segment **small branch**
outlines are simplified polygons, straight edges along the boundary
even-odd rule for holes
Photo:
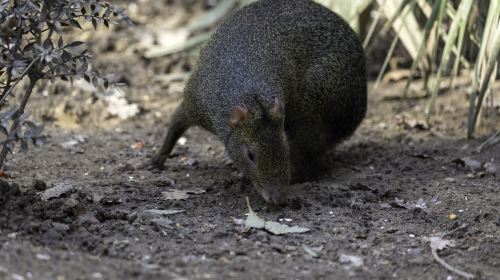
[[[51,38],[53,34],[53,29],[50,28],[49,31],[48,36],[47,34],[46,40],[52,39]]]
[[[80,58],[84,58],[91,59],[89,56],[85,55],[78,55],[65,60],[61,62],[56,65],[53,66],[46,71],[44,72],[49,72],[54,70],[56,67],[71,61],[74,61]],[[63,49],[62,47],[61,51]]]
[[[468,226],[468,224],[464,223],[462,224],[458,227],[452,230],[441,235],[441,237],[445,238],[444,237],[452,234],[463,229],[466,229]]]
[[[42,75],[43,79],[60,78],[62,76],[74,76],[79,74],[81,73],[59,73],[61,74],[46,75]],[[85,74],[87,73],[82,73],[82,75]]]
[[[442,239],[443,238],[456,232],[467,228],[468,226],[469,225],[464,223],[458,227],[448,232],[437,235],[435,237],[439,238],[441,243],[442,242],[446,241],[450,243],[443,245],[441,249],[440,247],[442,246],[433,246],[433,244],[432,240],[428,239],[430,242],[431,251],[432,255],[437,262],[448,270],[463,277],[467,279],[471,279],[475,278],[475,275],[467,272],[465,272],[459,269],[455,268],[444,261],[438,254],[438,250],[443,249],[445,247],[452,247],[455,245],[450,245],[451,241]]]
[[[0,101],[0,106],[1,106],[7,97],[8,96],[9,96],[12,91],[22,79],[28,72],[30,69],[39,58],[35,58],[26,68],[23,72],[18,80],[13,84],[1,98]]]
[[[441,259],[437,253],[437,250],[432,249],[432,254],[435,260],[441,265],[450,271],[463,277],[467,279],[471,279],[475,278],[475,275],[462,271],[453,267],[447,263],[442,259]]]
[[[9,134],[17,129],[19,122],[17,122],[18,118],[23,114],[28,100],[34,88],[37,81],[37,79],[32,77],[30,77],[29,83],[28,87],[25,92],[19,108],[16,112],[13,117],[13,122],[9,131]],[[2,148],[0,155],[0,169],[3,165],[3,163],[6,157],[8,152],[8,148],[6,147],[6,143],[5,143]]]
[[[118,22],[114,21],[113,22],[111,18],[105,18],[99,15],[87,15],[81,14],[83,15],[76,15],[72,17],[68,17],[68,19],[74,19],[84,17],[89,17],[94,19],[107,20],[112,24],[118,24]]]
[[[485,141],[478,146],[475,151],[476,153],[480,153],[485,149],[498,143],[500,143],[500,131],[498,131],[491,136]]]

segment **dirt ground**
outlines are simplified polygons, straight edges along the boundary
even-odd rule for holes
[[[5,171],[10,177],[0,182],[0,279],[374,279],[461,279],[438,263],[432,255],[428,237],[448,234],[442,238],[455,241],[455,246],[438,252],[440,258],[455,268],[475,275],[477,279],[500,279],[500,144],[487,146],[479,153],[477,149],[498,126],[500,100],[492,100],[492,105],[485,111],[477,139],[465,140],[464,133],[468,103],[465,87],[443,92],[438,100],[437,112],[427,126],[422,120],[426,99],[415,96],[407,100],[398,99],[405,81],[385,83],[376,89],[370,81],[368,115],[354,136],[322,159],[329,170],[320,180],[291,186],[288,205],[283,208],[269,208],[236,169],[215,136],[196,128],[190,130],[176,147],[164,170],[152,172],[133,168],[149,157],[158,149],[174,108],[182,97],[182,81],[157,78],[170,73],[183,73],[191,68],[189,56],[181,54],[150,60],[143,58],[139,46],[151,32],[159,17],[152,6],[136,13],[139,17],[152,12],[151,20],[133,29],[119,29],[114,32],[82,33],[96,55],[96,66],[104,72],[117,74],[115,79],[124,82],[125,100],[139,111],[123,120],[108,110],[113,101],[89,92],[84,85],[52,85],[46,91],[52,98],[36,95],[29,106],[35,117],[47,121],[45,146],[31,148],[27,154],[17,153],[9,158]],[[274,235],[264,230],[243,231],[247,210],[245,196],[258,216],[268,220],[309,228],[309,233]],[[182,210],[170,215],[157,210]],[[168,200],[187,193],[189,198]],[[174,26],[186,23],[180,19]]]

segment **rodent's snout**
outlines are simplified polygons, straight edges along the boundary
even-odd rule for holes
[[[261,195],[268,204],[277,205],[282,205],[286,204],[287,200],[287,195],[286,191],[282,191],[277,188],[271,188],[266,190],[262,190],[260,193]]]

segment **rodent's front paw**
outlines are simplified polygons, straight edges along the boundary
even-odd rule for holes
[[[155,170],[162,170],[166,167],[162,164],[164,164],[164,160],[161,160],[155,157],[154,157],[139,165],[136,169],[145,169],[150,171]]]

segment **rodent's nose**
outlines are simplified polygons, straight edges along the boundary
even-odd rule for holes
[[[286,192],[283,192],[277,189],[273,188],[267,192],[267,195],[264,195],[264,199],[265,199],[267,203],[275,205],[281,205],[286,204],[287,200],[287,196]]]

